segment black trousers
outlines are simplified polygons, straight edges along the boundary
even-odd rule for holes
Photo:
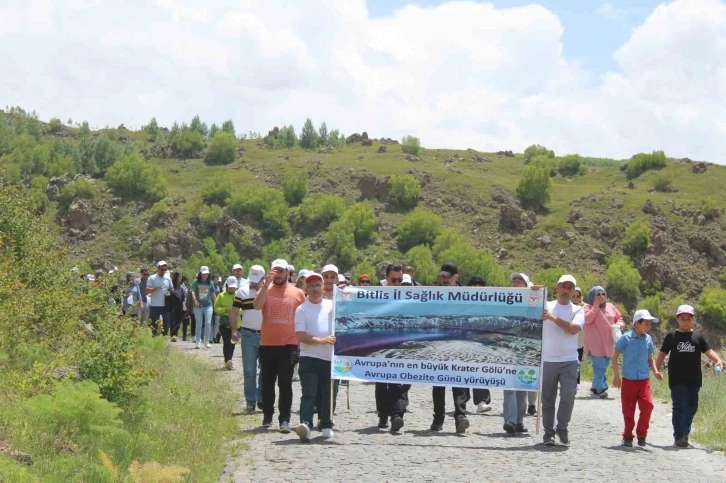
[[[438,424],[443,424],[445,417],[445,386],[434,386],[432,389],[432,394],[434,410],[434,422]],[[454,404],[454,414],[455,418],[459,416],[466,416],[466,404],[471,398],[469,388],[452,387],[452,392]]]
[[[412,385],[383,383],[376,383],[375,390],[376,408],[379,416],[389,416],[387,417],[399,416],[403,417],[403,415],[406,411],[406,407],[408,404],[408,391]]]
[[[172,295],[170,298],[171,324],[171,336],[177,336],[180,327],[182,323],[184,317],[183,302],[179,299]]]
[[[473,401],[476,406],[483,401],[486,405],[491,403],[491,395],[489,389],[481,389],[475,388],[477,389],[473,389]]]
[[[293,397],[292,382],[295,365],[298,361],[298,345],[286,345],[284,346],[259,346],[259,356],[261,368],[263,409],[264,420],[271,420],[274,413],[275,391],[275,384],[277,384],[279,391],[278,407],[279,413],[278,422],[290,421]]]
[[[233,359],[233,357],[235,350],[235,344],[232,343],[231,334],[231,327],[226,327],[220,326],[219,331],[223,340],[223,354],[225,363]]]
[[[583,358],[584,348],[579,348],[577,349],[578,355],[578,360],[581,364]],[[577,383],[579,386],[580,382],[580,367],[578,367],[577,379]]]

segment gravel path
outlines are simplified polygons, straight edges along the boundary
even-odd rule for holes
[[[534,433],[535,417],[526,417],[525,422],[531,434],[523,436],[508,436],[502,429],[501,409],[502,395],[500,391],[492,391],[492,412],[483,415],[473,414],[469,417],[471,425],[465,436],[455,435],[451,412],[441,433],[427,431],[432,419],[431,387],[413,386],[409,394],[410,404],[402,434],[395,435],[377,428],[373,384],[350,383],[350,411],[346,406],[346,388],[341,387],[338,397],[335,437],[325,442],[315,430],[310,444],[301,444],[294,432],[284,436],[277,431],[277,414],[274,427],[268,430],[260,427],[262,414],[242,415],[241,359],[238,345],[233,372],[221,372],[240,395],[240,425],[248,436],[244,441],[250,447],[237,456],[231,457],[220,478],[220,483],[275,482],[362,481],[366,482],[481,481],[587,481],[591,480],[640,482],[665,481],[726,481],[726,459],[723,453],[709,451],[699,447],[684,450],[673,447],[669,403],[656,402],[646,449],[620,447],[622,426],[618,390],[612,390],[609,400],[594,399],[586,395],[588,385],[581,384],[570,428],[571,447],[545,447]],[[221,344],[197,351],[188,343],[178,343],[177,348],[208,360],[215,367],[222,367]],[[292,426],[296,425],[300,394],[299,384],[295,383]],[[447,389],[447,409],[453,411],[450,393]],[[476,410],[470,402],[470,412]]]

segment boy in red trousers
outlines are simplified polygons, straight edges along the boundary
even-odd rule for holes
[[[633,318],[633,329],[622,336],[615,345],[615,350],[612,358],[613,378],[613,386],[621,389],[621,403],[625,426],[622,436],[622,446],[633,447],[633,430],[635,429],[637,437],[637,444],[642,447],[646,446],[646,439],[652,411],[654,407],[652,399],[649,374],[649,369],[653,370],[656,379],[662,380],[663,376],[657,369],[653,356],[655,349],[652,339],[648,333],[653,323],[658,323],[658,319],[652,316],[648,310],[637,310]],[[618,360],[621,353],[623,354],[622,378],[621,379]],[[636,430],[635,417],[636,404],[639,408],[640,412]]]

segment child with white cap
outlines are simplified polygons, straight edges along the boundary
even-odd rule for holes
[[[626,333],[616,342],[614,353],[612,357],[613,379],[613,387],[621,388],[621,404],[625,427],[623,433],[623,446],[633,447],[633,431],[636,431],[639,446],[646,447],[646,440],[651,414],[654,407],[651,392],[649,369],[653,370],[656,379],[662,380],[663,376],[657,369],[652,355],[656,350],[649,332],[652,324],[660,321],[651,315],[648,310],[637,310],[633,317],[633,330]],[[621,353],[623,357],[622,378],[620,373],[618,360]],[[641,409],[636,429],[635,416],[636,405]]]
[[[677,319],[679,328],[668,333],[664,340],[655,365],[658,370],[662,367],[666,356],[670,354],[668,365],[669,384],[673,406],[672,413],[672,423],[674,431],[675,446],[682,448],[689,448],[689,437],[693,419],[698,409],[699,391],[702,384],[701,359],[702,352],[713,362],[718,373],[723,369],[723,362],[715,351],[711,349],[703,334],[694,328],[695,309],[689,305],[680,305],[677,310]]]

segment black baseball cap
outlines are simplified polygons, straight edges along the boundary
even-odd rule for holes
[[[440,273],[445,274],[450,276],[457,275],[458,273],[458,269],[457,265],[451,262],[446,262],[448,263],[444,263],[441,267]]]

